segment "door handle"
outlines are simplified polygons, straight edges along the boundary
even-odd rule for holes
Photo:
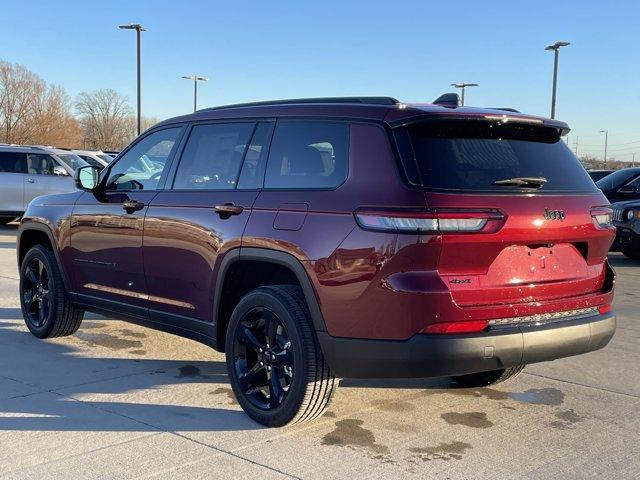
[[[35,183],[35,179],[31,178],[28,178],[26,179],[28,183]]]
[[[217,205],[213,207],[215,212],[219,214],[220,218],[226,219],[233,215],[238,215],[242,213],[244,209],[242,206],[237,206],[232,203],[226,203],[221,205]]]
[[[141,202],[128,200],[123,202],[122,206],[126,213],[131,214],[136,211],[142,210],[143,209],[145,205]]]

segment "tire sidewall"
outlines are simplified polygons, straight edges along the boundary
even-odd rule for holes
[[[20,275],[19,288],[21,309],[25,323],[30,332],[37,337],[42,338],[46,338],[50,333],[54,325],[55,317],[58,307],[59,297],[58,293],[59,287],[57,284],[56,266],[53,264],[50,256],[45,248],[41,246],[36,246],[27,252],[22,262],[20,269]],[[23,288],[26,269],[30,262],[35,259],[40,260],[46,268],[49,277],[51,294],[49,316],[43,325],[39,327],[35,326],[28,320],[28,316],[25,308],[23,294]]]
[[[306,346],[299,321],[307,319],[296,319],[289,310],[274,294],[260,288],[244,296],[234,309],[229,322],[225,345],[227,369],[233,391],[240,405],[247,414],[253,419],[268,426],[281,425],[288,423],[298,412],[303,402],[309,377],[307,357],[308,349],[314,347]],[[252,309],[257,307],[261,307],[271,310],[278,318],[286,330],[293,351],[294,365],[294,373],[290,387],[285,399],[277,408],[269,410],[264,410],[255,406],[245,397],[238,384],[233,355],[235,331],[243,317]]]

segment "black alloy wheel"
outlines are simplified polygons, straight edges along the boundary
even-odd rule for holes
[[[246,313],[235,331],[233,350],[234,366],[240,388],[251,404],[260,409],[267,410],[277,408],[285,400],[292,382],[294,373],[294,362],[291,343],[283,324],[275,313],[264,307],[256,307]]]
[[[27,265],[24,274],[24,279],[22,283],[22,297],[26,319],[35,328],[42,328],[50,317],[52,302],[51,279],[51,274],[43,262],[38,258],[32,258]]]

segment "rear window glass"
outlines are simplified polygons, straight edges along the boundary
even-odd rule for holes
[[[596,184],[600,189],[606,191],[615,189],[619,188],[624,185],[633,180],[640,175],[640,170],[636,169],[621,169],[616,171],[597,181]]]
[[[417,168],[421,184],[427,189],[503,192],[523,191],[530,192],[532,188],[522,188],[512,185],[495,185],[495,181],[524,177],[543,177],[547,182],[537,190],[541,193],[559,192],[595,191],[595,187],[589,175],[553,128],[518,124],[500,124],[489,122],[463,121],[435,121],[406,126],[412,152],[403,151],[403,162],[415,162],[415,166],[405,165],[405,171]]]
[[[0,173],[27,173],[27,169],[26,154],[22,153],[14,152],[0,152]]]
[[[307,188],[312,189],[335,188],[345,181],[348,173],[348,125],[343,123],[331,123],[315,121],[310,122],[300,121],[282,121],[277,123],[268,159],[265,183],[265,188],[290,188],[294,189]]]

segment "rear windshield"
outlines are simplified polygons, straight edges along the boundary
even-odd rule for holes
[[[640,175],[640,170],[636,169],[621,169],[612,173],[601,179],[596,182],[597,187],[604,191],[612,190],[619,188],[624,185],[631,181],[639,175]]]
[[[589,175],[566,145],[561,139],[557,130],[549,127],[479,121],[430,121],[408,126],[404,132],[397,132],[396,136],[406,172],[414,172],[419,184],[428,189],[439,190],[504,192],[512,193],[517,191],[528,193],[535,191],[540,193],[575,192],[593,192],[597,190]],[[547,180],[540,188],[505,184],[497,185],[493,182],[524,177],[541,177]]]

